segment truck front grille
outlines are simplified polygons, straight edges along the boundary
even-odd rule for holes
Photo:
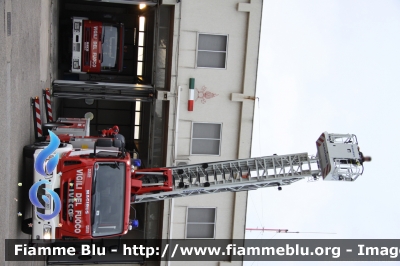
[[[65,182],[63,185],[63,191],[62,208],[62,218],[65,222],[67,219],[67,214],[68,194],[68,182]]]
[[[51,207],[51,203],[53,200],[50,194],[47,194],[45,189],[47,185],[43,184],[40,186],[39,186],[37,194],[37,197],[39,201],[45,208],[36,208],[37,212],[42,213],[40,214],[45,214],[45,211],[50,209]],[[43,199],[43,196],[46,196],[49,200],[47,204]],[[59,195],[59,189],[55,189],[54,191]],[[55,206],[53,204],[53,212]]]
[[[40,203],[45,207],[46,207],[46,203],[45,202],[42,198],[42,196],[46,194],[45,192],[46,192],[44,188],[47,186],[44,184],[43,184],[39,186],[37,194],[37,197]],[[40,214],[45,214],[45,209],[41,208],[37,208],[37,212],[42,213]]]

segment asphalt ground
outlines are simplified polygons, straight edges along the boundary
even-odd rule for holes
[[[0,0],[0,82],[0,119],[1,131],[0,146],[2,150],[0,157],[0,177],[2,184],[0,188],[0,207],[2,212],[0,216],[0,257],[1,265],[44,265],[43,261],[31,262],[5,262],[4,252],[5,246],[5,239],[22,239],[30,237],[20,231],[22,217],[18,216],[18,212],[29,215],[29,206],[26,202],[31,176],[25,174],[22,152],[23,146],[34,142],[33,117],[30,101],[30,97],[41,96],[43,89],[50,87],[51,80],[55,78],[57,59],[54,55],[57,47],[53,44],[57,44],[56,37],[53,33],[57,27],[57,0]],[[23,187],[17,186],[20,181]]]

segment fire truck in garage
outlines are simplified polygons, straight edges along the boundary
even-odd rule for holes
[[[98,73],[121,72],[123,68],[124,40],[124,27],[123,23],[111,23],[89,20],[88,18],[80,17],[73,17],[72,20],[73,27],[72,28],[73,33],[72,38],[72,52],[71,73]]]

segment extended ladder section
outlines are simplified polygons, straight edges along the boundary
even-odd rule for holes
[[[182,167],[171,167],[173,180],[173,191],[139,195],[136,196],[135,202],[145,202],[195,195],[207,194],[230,191],[234,192],[250,190],[266,187],[288,185],[307,177],[320,175],[316,158],[309,157],[307,153],[299,153],[288,155],[276,155],[256,158],[237,160],[190,165]],[[148,172],[149,176],[155,172]],[[139,174],[146,174],[144,171]]]
[[[356,136],[352,134],[332,134],[325,132],[317,139],[316,144],[318,153],[316,157],[303,153],[287,155],[277,155],[255,158],[218,162],[191,165],[179,167],[140,170],[134,173],[134,179],[141,179],[146,189],[152,193],[138,193],[134,202],[146,202],[188,196],[230,191],[234,192],[252,190],[265,187],[288,185],[307,177],[315,179],[321,176],[323,180],[340,181],[355,181],[363,172],[362,159]],[[149,182],[153,179],[157,182]],[[172,181],[168,186],[168,180]]]

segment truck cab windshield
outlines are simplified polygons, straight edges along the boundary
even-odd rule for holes
[[[123,162],[113,161],[112,162],[96,163],[94,169],[94,173],[92,185],[92,191],[94,192],[92,196],[92,212],[91,216],[92,220],[92,236],[97,237],[118,234],[122,233],[123,229],[125,188],[125,184],[126,166]]]
[[[102,28],[102,35],[101,39],[102,45],[102,49],[101,66],[102,70],[117,70],[118,66],[119,43],[119,40],[118,27],[105,24]]]

